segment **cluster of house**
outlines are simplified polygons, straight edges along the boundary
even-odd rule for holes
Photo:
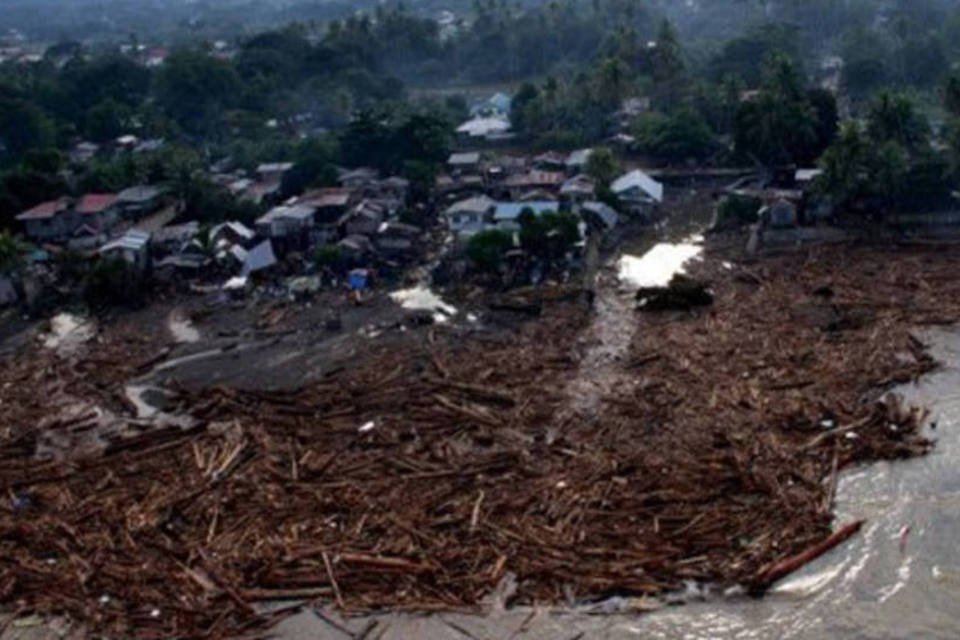
[[[16,219],[22,224],[26,236],[38,245],[55,245],[82,252],[97,251],[107,254],[117,251],[113,242],[135,227],[136,223],[161,208],[163,204],[164,188],[139,184],[117,193],[88,193],[77,199],[64,197],[41,203],[17,215]],[[141,258],[131,261],[140,262]]]
[[[159,138],[143,139],[131,134],[126,134],[106,143],[99,144],[83,139],[72,146],[69,151],[69,158],[72,163],[78,165],[86,164],[97,158],[108,159],[122,153],[130,153],[137,154],[160,151],[165,145],[165,141]]]
[[[592,149],[581,149],[568,154],[549,152],[533,157],[494,155],[486,156],[480,152],[457,152],[448,159],[449,173],[439,176],[436,187],[438,196],[447,205],[442,212],[448,229],[460,239],[465,239],[481,231],[495,229],[511,232],[519,229],[519,218],[524,209],[539,215],[549,212],[567,211],[585,218],[591,215],[601,217],[609,227],[622,215],[645,221],[653,221],[664,195],[664,186],[639,168],[629,171],[612,182],[610,188],[619,201],[618,211],[597,200],[597,184],[584,172]]]
[[[293,254],[302,256],[320,247],[332,247],[342,266],[401,263],[416,255],[422,244],[423,229],[399,221],[409,187],[408,180],[394,176],[381,179],[377,171],[366,168],[341,171],[338,187],[313,189],[276,204],[249,227],[237,221],[223,223],[212,228],[205,236],[196,222],[164,227],[153,234],[152,245],[158,268],[168,267],[187,272],[195,272],[215,265],[219,272],[232,276],[235,286],[244,283],[248,277],[274,268],[286,256]],[[290,170],[290,162],[261,166],[260,179],[282,180],[282,173]]]

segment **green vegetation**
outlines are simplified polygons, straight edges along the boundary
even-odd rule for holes
[[[511,234],[501,230],[492,229],[478,233],[471,238],[467,245],[466,254],[471,263],[481,272],[495,274],[503,263],[503,259],[507,252],[513,248],[513,238]]]

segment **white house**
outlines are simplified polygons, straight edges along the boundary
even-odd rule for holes
[[[449,229],[460,237],[468,237],[487,228],[488,224],[492,219],[492,215],[496,205],[495,201],[488,197],[482,195],[463,200],[453,204],[444,213]]]
[[[646,210],[663,202],[664,186],[641,170],[636,169],[620,177],[611,184],[611,190],[627,208]]]

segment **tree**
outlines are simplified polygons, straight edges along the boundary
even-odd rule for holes
[[[735,146],[740,153],[753,157],[769,166],[805,163],[817,143],[818,115],[810,101],[804,93],[799,73],[790,59],[781,55],[774,55],[764,68],[764,82],[758,96],[743,103],[736,114],[734,130]]]
[[[657,113],[643,114],[634,124],[633,130],[640,150],[668,162],[677,162],[689,159],[703,159],[716,147],[713,133],[700,114],[690,109],[682,109],[669,116]]]
[[[209,136],[215,133],[224,110],[237,105],[242,88],[239,77],[232,66],[200,52],[180,51],[168,57],[157,78],[157,102],[188,134]]]
[[[600,147],[593,149],[588,158],[584,169],[586,174],[592,178],[602,188],[607,188],[620,172],[620,166],[618,161],[612,150],[607,147]]]
[[[502,230],[493,229],[480,232],[473,236],[467,244],[466,255],[476,268],[482,272],[489,273],[496,273],[499,269],[507,252],[513,247],[513,240],[512,235]]]
[[[111,98],[107,98],[88,110],[86,117],[86,133],[92,140],[100,142],[114,139],[126,132],[130,119],[131,113],[129,108]]]
[[[564,257],[580,239],[578,223],[578,218],[572,214],[563,212],[558,213],[548,212],[538,215],[531,208],[525,208],[521,213],[518,219],[520,226],[519,238],[521,246],[528,254],[544,263],[548,268],[556,263]]]
[[[882,90],[871,103],[867,115],[867,132],[870,138],[878,144],[889,142],[895,142],[909,151],[917,151],[928,144],[929,136],[929,125],[925,118],[917,111],[912,100],[906,95]]]

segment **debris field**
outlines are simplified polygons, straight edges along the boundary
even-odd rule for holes
[[[935,249],[853,248],[816,250],[726,265],[713,255],[690,267],[690,275],[709,284],[714,304],[691,310],[638,313],[629,353],[616,364],[618,383],[588,410],[577,411],[568,390],[578,370],[591,317],[567,295],[543,302],[541,315],[512,331],[468,335],[440,326],[411,330],[406,344],[388,344],[334,370],[318,383],[293,391],[189,390],[172,385],[169,412],[192,418],[181,426],[154,426],[124,415],[123,382],[166,354],[163,344],[111,326],[85,354],[70,359],[38,348],[4,363],[0,371],[0,480],[4,493],[0,522],[0,601],[9,611],[67,615],[97,632],[144,638],[233,637],[260,633],[291,608],[265,613],[263,602],[332,602],[350,614],[378,610],[478,610],[498,588],[512,604],[565,605],[615,596],[655,596],[695,581],[761,592],[792,566],[784,560],[809,557],[829,540],[834,527],[831,509],[838,471],[855,463],[923,455],[932,445],[920,432],[924,414],[883,393],[895,384],[910,382],[936,366],[912,332],[917,326],[954,323],[960,312],[960,285],[951,259]],[[91,430],[96,415],[60,409],[78,401],[112,408],[127,427],[104,447],[44,454],[39,445],[53,433]]]

